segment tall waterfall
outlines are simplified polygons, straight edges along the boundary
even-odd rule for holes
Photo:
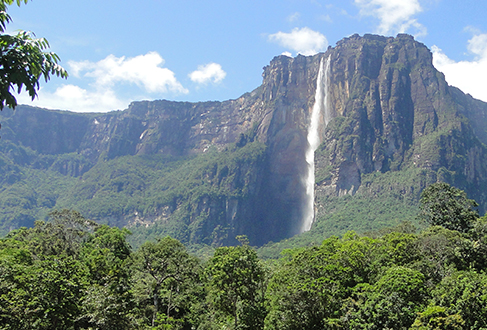
[[[314,220],[315,212],[314,208],[315,190],[315,164],[314,160],[315,156],[315,152],[320,143],[319,128],[321,114],[323,110],[323,120],[326,127],[331,118],[328,103],[328,91],[330,64],[330,56],[326,59],[326,63],[323,63],[323,58],[321,59],[319,69],[317,80],[317,85],[315,95],[315,102],[313,106],[310,121],[307,138],[309,145],[305,157],[308,164],[308,172],[305,179],[306,191],[306,202],[304,216],[300,232],[309,231]]]

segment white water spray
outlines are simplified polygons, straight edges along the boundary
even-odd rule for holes
[[[306,191],[306,202],[304,216],[300,232],[309,231],[314,220],[315,213],[314,208],[315,190],[315,164],[314,160],[315,156],[315,152],[320,143],[319,131],[320,117],[323,110],[324,112],[323,117],[325,128],[331,118],[328,103],[328,79],[330,68],[330,56],[326,59],[326,63],[323,63],[323,58],[321,59],[319,69],[317,80],[317,85],[315,95],[315,102],[312,109],[310,123],[307,138],[309,146],[306,152],[305,157],[308,164],[308,172],[305,179]]]

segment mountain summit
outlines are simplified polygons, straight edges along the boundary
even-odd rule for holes
[[[173,102],[164,100],[133,102],[127,110],[100,114],[82,114],[20,106],[13,112],[5,109],[1,115],[0,167],[3,175],[0,179],[0,226],[4,232],[43,218],[52,208],[72,208],[97,221],[131,228],[136,239],[169,234],[185,242],[215,244],[233,243],[235,235],[246,234],[252,244],[258,245],[292,236],[306,229],[305,221],[324,236],[352,229],[363,231],[413,218],[420,192],[428,183],[444,181],[463,189],[485,209],[487,197],[482,188],[486,184],[487,105],[446,84],[443,74],[433,68],[431,51],[408,35],[399,35],[395,38],[372,35],[354,35],[338,42],[336,46],[314,56],[276,57],[264,68],[262,85],[237,99],[221,102]],[[311,144],[310,129],[319,143],[311,158],[306,156]]]

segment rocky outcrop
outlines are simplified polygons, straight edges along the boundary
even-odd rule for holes
[[[23,148],[1,147],[6,160],[2,166],[9,169],[9,178],[1,181],[11,184],[22,179],[16,166],[27,165],[39,170],[47,170],[87,180],[94,167],[122,157],[160,155],[175,157],[204,155],[210,150],[217,150],[230,157],[244,150],[246,145],[258,142],[265,146],[253,161],[239,160],[241,168],[225,168],[224,161],[213,166],[199,184],[219,193],[194,194],[192,199],[181,194],[153,208],[151,212],[132,208],[128,211],[112,211],[106,219],[121,226],[129,224],[145,226],[155,221],[163,225],[178,217],[190,231],[189,240],[199,242],[206,236],[213,235],[212,243],[229,242],[234,234],[247,234],[255,245],[288,237],[298,232],[303,214],[306,195],[303,179],[307,170],[305,151],[308,147],[307,133],[315,95],[320,60],[330,58],[330,69],[325,88],[327,95],[329,124],[321,117],[319,131],[322,143],[315,156],[317,209],[326,209],[326,196],[338,197],[359,194],[372,194],[371,190],[390,189],[369,184],[363,186],[364,174],[400,172],[412,168],[424,169],[431,180],[444,180],[466,190],[483,205],[487,205],[487,198],[481,190],[487,178],[486,158],[487,130],[484,124],[487,117],[487,105],[447,85],[443,75],[433,67],[431,51],[408,35],[399,35],[395,38],[370,35],[354,35],[340,41],[324,53],[313,56],[277,56],[264,68],[262,85],[237,99],[221,102],[174,102],[165,100],[134,102],[126,110],[100,114],[79,114],[20,106],[14,113],[5,110],[1,115],[3,141]],[[96,198],[96,187],[82,186],[78,191],[81,197],[87,191],[86,198]],[[417,187],[398,188],[398,191],[414,191],[416,196],[425,185],[424,181]],[[244,186],[248,188],[245,194],[236,193]],[[223,181],[229,189],[220,189]],[[125,185],[117,183],[122,191]]]
[[[433,67],[431,51],[408,35],[398,35],[395,39],[371,35],[360,36],[355,35],[341,41],[329,52],[332,59],[329,90],[334,117],[327,129],[322,131],[322,145],[317,155],[318,189],[319,194],[355,194],[361,186],[361,175],[373,172],[399,171],[412,166],[431,170],[436,172],[442,169],[454,173],[449,182],[472,192],[485,175],[485,169],[481,164],[486,154],[477,137],[485,140],[485,129],[481,119],[487,114],[484,103],[466,96],[457,89],[448,86],[443,75]]]
[[[399,35],[396,39],[370,35],[362,37],[355,35],[340,42],[330,51],[332,60],[329,91],[335,120],[331,122],[328,130],[323,132],[323,144],[317,165],[318,169],[332,167],[332,174],[324,185],[333,185],[337,189],[325,189],[339,194],[354,193],[360,186],[360,174],[377,171],[399,170],[404,163],[406,155],[415,138],[434,131],[444,118],[438,118],[437,112],[445,108],[445,94],[448,90],[444,79],[439,79],[439,74],[431,64],[431,54],[425,46],[415,41],[409,35]]]

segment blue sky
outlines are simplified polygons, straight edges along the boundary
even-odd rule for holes
[[[45,0],[34,0],[25,5],[9,7],[9,13],[14,21],[8,25],[8,31],[27,30],[35,32],[37,37],[44,37],[50,42],[51,50],[59,55],[70,76],[67,80],[56,78],[43,84],[38,99],[31,103],[25,94],[19,95],[19,102],[49,108],[85,112],[102,112],[125,109],[131,101],[162,99],[182,101],[200,101],[233,99],[260,86],[262,79],[262,69],[273,57],[284,53],[295,56],[299,53],[309,55],[326,50],[329,45],[334,46],[338,40],[353,34],[375,33],[390,36],[402,32],[409,33],[433,50],[435,66],[446,75],[447,81],[478,98],[487,101],[487,2],[474,0],[340,0],[222,1],[218,0],[190,1],[140,0],[136,1],[114,0],[95,1]]]

